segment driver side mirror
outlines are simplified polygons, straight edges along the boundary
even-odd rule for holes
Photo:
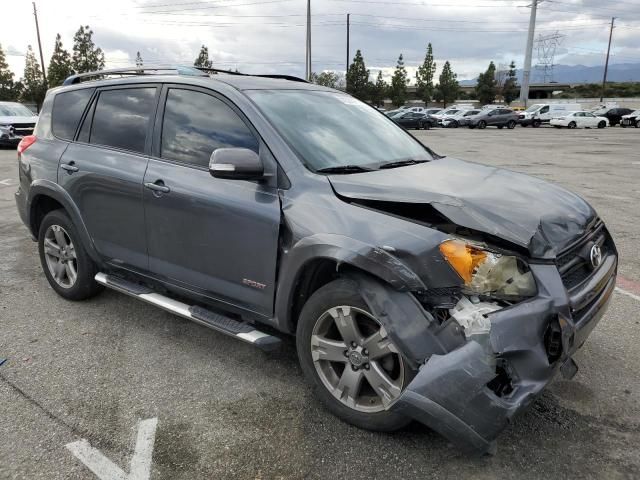
[[[252,150],[244,148],[218,148],[211,154],[209,166],[209,171],[212,176],[216,178],[244,180],[250,180],[259,179],[264,176],[264,170],[263,165],[258,155]]]

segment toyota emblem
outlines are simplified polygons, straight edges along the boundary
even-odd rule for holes
[[[594,244],[591,249],[590,252],[590,259],[593,269],[596,269],[601,264],[602,260],[602,254],[600,246],[598,244]]]

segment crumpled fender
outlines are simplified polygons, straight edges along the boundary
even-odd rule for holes
[[[289,308],[293,301],[295,286],[299,279],[300,273],[309,262],[318,259],[328,259],[336,261],[339,269],[342,265],[349,265],[366,272],[380,280],[395,290],[403,292],[425,290],[426,287],[421,279],[404,263],[383,249],[343,235],[333,234],[316,234],[301,239],[285,252],[282,258],[282,269],[278,276],[280,280],[277,291],[275,310],[278,323],[282,329],[287,330],[291,324],[289,316]]]
[[[395,290],[371,277],[363,274],[355,273],[348,276],[358,284],[358,289],[367,305],[376,318],[381,322],[387,333],[411,367],[416,369],[425,359],[437,354],[444,354],[464,344],[465,340],[462,330],[454,320],[439,324],[430,313],[426,311],[418,301],[411,293]]]

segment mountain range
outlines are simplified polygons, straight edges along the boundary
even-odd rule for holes
[[[559,83],[598,83],[602,81],[603,73],[603,66],[565,65],[558,65],[553,66],[553,81]],[[610,64],[607,76],[607,81],[616,82],[640,82],[640,63],[622,63],[620,64]],[[542,83],[542,71],[532,68],[532,74],[531,83]],[[474,86],[477,82],[477,78],[470,80],[462,80],[458,83],[463,86]],[[518,69],[517,73],[518,81],[522,82],[522,71]]]

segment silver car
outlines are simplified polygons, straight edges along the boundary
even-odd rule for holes
[[[28,107],[16,102],[0,102],[0,146],[16,146],[21,141],[23,137],[32,134],[38,117]]]

